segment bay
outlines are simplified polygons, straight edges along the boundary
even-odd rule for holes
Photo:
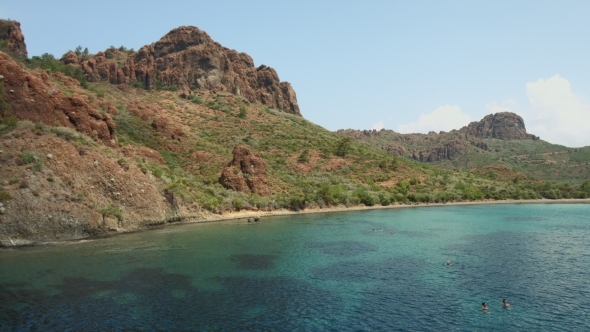
[[[515,204],[498,205],[452,206],[301,215],[267,218],[257,223],[241,221],[181,225],[103,239],[38,247],[0,250],[0,331],[59,330],[241,331],[364,331],[387,330],[434,331],[514,330],[575,331],[590,330],[588,303],[590,296],[590,204]],[[489,302],[490,309],[485,312],[480,310],[481,302]],[[500,305],[504,297],[512,304],[507,310]]]

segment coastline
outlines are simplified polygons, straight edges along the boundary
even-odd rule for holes
[[[287,210],[285,209],[269,211],[247,211],[227,212],[220,215],[212,215],[202,219],[188,219],[179,223],[183,224],[190,223],[213,222],[231,220],[245,219],[257,217],[265,217],[306,214],[325,213],[346,212],[370,210],[415,208],[426,207],[457,206],[482,205],[511,204],[590,204],[590,198],[585,199],[562,199],[556,200],[546,199],[524,200],[490,200],[459,202],[435,203],[425,203],[399,204],[384,206],[379,205],[371,206],[366,206],[362,205],[349,207],[341,206],[309,209],[298,211]]]
[[[315,208],[298,211],[284,209],[269,211],[235,211],[218,214],[209,213],[201,218],[190,217],[184,218],[180,222],[168,223],[162,225],[131,229],[123,229],[115,233],[93,237],[88,237],[72,239],[66,239],[59,241],[30,241],[19,239],[7,241],[5,240],[0,240],[0,250],[36,246],[80,243],[88,241],[94,241],[106,238],[170,226],[200,223],[207,223],[228,221],[233,220],[261,218],[280,216],[346,212],[375,210],[416,208],[431,207],[454,206],[491,205],[522,204],[590,204],[590,198],[585,199],[563,199],[555,200],[547,199],[525,200],[490,200],[459,202],[435,203],[427,203],[397,204],[385,206],[378,205],[372,206],[366,206],[362,205],[349,207],[343,206],[320,208]]]

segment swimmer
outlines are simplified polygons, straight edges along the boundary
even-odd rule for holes
[[[508,299],[503,299],[502,302],[502,306],[505,307],[505,308],[510,306],[510,305],[507,300]]]
[[[447,266],[450,266],[451,265],[451,261],[449,260],[447,260],[446,263]]]
[[[482,306],[481,310],[487,311],[488,309],[488,304],[486,302],[482,302]]]

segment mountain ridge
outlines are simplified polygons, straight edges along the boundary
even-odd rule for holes
[[[427,134],[402,134],[388,129],[376,130],[337,130],[339,134],[387,151],[398,156],[404,156],[420,162],[429,163],[449,169],[466,170],[497,165],[501,165],[539,179],[550,180],[552,176],[556,174],[558,180],[573,183],[580,183],[590,175],[590,171],[585,162],[587,148],[575,149],[552,144],[544,141],[537,136],[528,133],[523,119],[519,115],[509,112],[501,112],[487,115],[479,121],[474,121],[463,127],[447,132],[442,131],[438,133],[432,131]],[[562,164],[564,159],[573,171],[572,176],[565,175],[571,170],[558,170],[554,164]],[[548,165],[543,170],[536,166],[531,169],[526,165],[537,164],[540,159]],[[555,160],[553,156],[559,154],[571,154],[573,161],[568,158]],[[520,160],[512,162],[515,158]],[[580,152],[584,155],[578,156]]]

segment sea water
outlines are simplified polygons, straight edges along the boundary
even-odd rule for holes
[[[201,331],[475,331],[496,330],[590,331],[590,204],[522,204],[430,207],[303,215],[267,218],[257,223],[242,221],[180,225],[98,240],[28,248],[0,250],[0,331],[88,331],[92,330]],[[512,304],[508,309],[501,306],[503,297]],[[489,303],[489,311],[480,310],[482,301]]]

